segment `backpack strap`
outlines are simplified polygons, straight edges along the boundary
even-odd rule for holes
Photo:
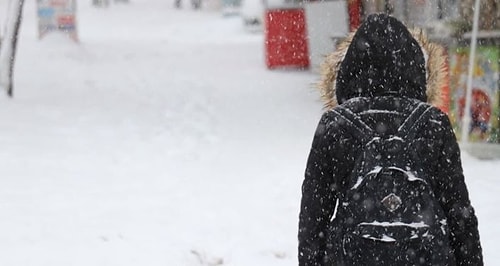
[[[426,120],[425,118],[429,115],[432,108],[432,106],[425,103],[421,102],[406,119],[401,125],[398,130],[396,136],[407,139],[407,140],[412,141],[415,137],[418,130]]]
[[[334,112],[342,118],[355,129],[358,137],[360,139],[365,143],[366,143],[375,137],[373,129],[370,128],[367,124],[362,121],[360,117],[349,109],[341,105],[340,105],[338,106],[332,110]]]

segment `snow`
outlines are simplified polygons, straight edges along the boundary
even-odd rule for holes
[[[386,139],[389,141],[397,141],[404,142],[404,141],[401,137],[397,136],[392,136]]]
[[[381,238],[373,237],[369,235],[363,235],[363,237],[368,239],[380,241],[385,242],[396,242],[396,239],[395,239],[391,237],[386,235],[382,235],[382,237]]]
[[[370,109],[370,110],[360,112],[359,114],[361,115],[372,114],[390,114],[401,115],[401,113],[397,111],[385,110]]]
[[[201,265],[296,265],[297,230],[301,183],[314,131],[321,115],[322,104],[312,85],[318,78],[313,72],[289,70],[270,71],[265,68],[263,35],[245,32],[240,17],[225,17],[212,10],[173,9],[173,2],[158,0],[138,0],[99,9],[91,6],[91,1],[79,1],[78,25],[80,44],[56,33],[37,41],[35,1],[26,1],[14,77],[14,98],[1,97],[0,102],[0,265],[18,266],[159,265],[188,266]],[[500,265],[500,259],[495,242],[500,236],[497,224],[500,185],[498,161],[481,161],[464,154],[464,167],[472,201],[478,214],[486,265]]]
[[[425,183],[427,183],[424,179],[416,177],[412,171],[407,171],[401,168],[397,167],[388,167],[388,169],[397,171],[401,172],[407,176],[408,180],[409,181],[413,182],[414,181],[419,181]]]
[[[362,176],[358,176],[357,182],[354,185],[351,189],[352,190],[356,189],[360,186],[364,179],[364,177]],[[373,171],[369,173],[369,174],[373,172]]]
[[[360,225],[369,225],[376,226],[389,227],[404,226],[414,228],[422,228],[429,227],[428,225],[423,222],[417,222],[419,223],[413,222],[413,223],[393,222],[382,222],[374,221],[372,222],[366,222],[358,224]]]

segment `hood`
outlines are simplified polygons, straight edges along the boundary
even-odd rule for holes
[[[441,89],[446,79],[445,57],[443,48],[439,45],[430,42],[421,29],[407,29],[399,20],[384,14],[372,14],[366,18],[362,25],[354,32],[348,35],[338,46],[334,52],[326,56],[325,60],[321,67],[321,81],[317,84],[326,108],[330,109],[338,104],[355,97],[369,97],[389,95],[418,99],[436,105],[441,103]]]

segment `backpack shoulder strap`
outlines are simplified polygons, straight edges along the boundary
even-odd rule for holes
[[[400,126],[396,135],[399,137],[412,141],[415,137],[418,130],[426,120],[427,116],[431,113],[429,112],[433,107],[430,105],[422,102],[418,104],[418,105]]]
[[[340,105],[332,110],[334,112],[347,122],[356,131],[355,135],[365,143],[369,141],[375,136],[373,130],[367,124],[362,121],[360,117],[349,109],[341,105]]]

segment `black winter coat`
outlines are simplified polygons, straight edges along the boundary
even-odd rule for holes
[[[402,123],[421,101],[427,101],[426,84],[426,70],[428,71],[420,46],[400,22],[386,15],[372,15],[363,23],[354,36],[347,52],[343,55],[334,75],[336,79],[333,93],[337,93],[335,101],[355,113],[369,126],[382,136],[389,136],[394,134]],[[363,145],[351,127],[342,122],[334,108],[324,113],[316,130],[307,164],[302,189],[302,198],[299,219],[299,266],[339,265],[353,265],[348,260],[344,260],[342,254],[347,252],[343,248],[338,231],[343,225],[339,221],[345,220],[341,213],[334,213],[356,160],[360,154]],[[481,248],[477,226],[477,220],[470,202],[461,163],[459,146],[447,115],[438,109],[433,107],[430,115],[416,135],[416,143],[412,147],[422,160],[422,164],[431,176],[434,194],[444,211],[450,231],[449,241],[451,249],[448,255],[443,257],[430,256],[422,258],[413,265],[483,265]],[[365,265],[392,265],[387,254],[374,254],[379,257]],[[389,38],[392,43],[378,44],[373,43]],[[418,58],[410,63],[399,64],[398,60],[408,62],[409,58]],[[405,54],[394,60],[394,51]],[[366,78],[371,75],[370,81]]]

